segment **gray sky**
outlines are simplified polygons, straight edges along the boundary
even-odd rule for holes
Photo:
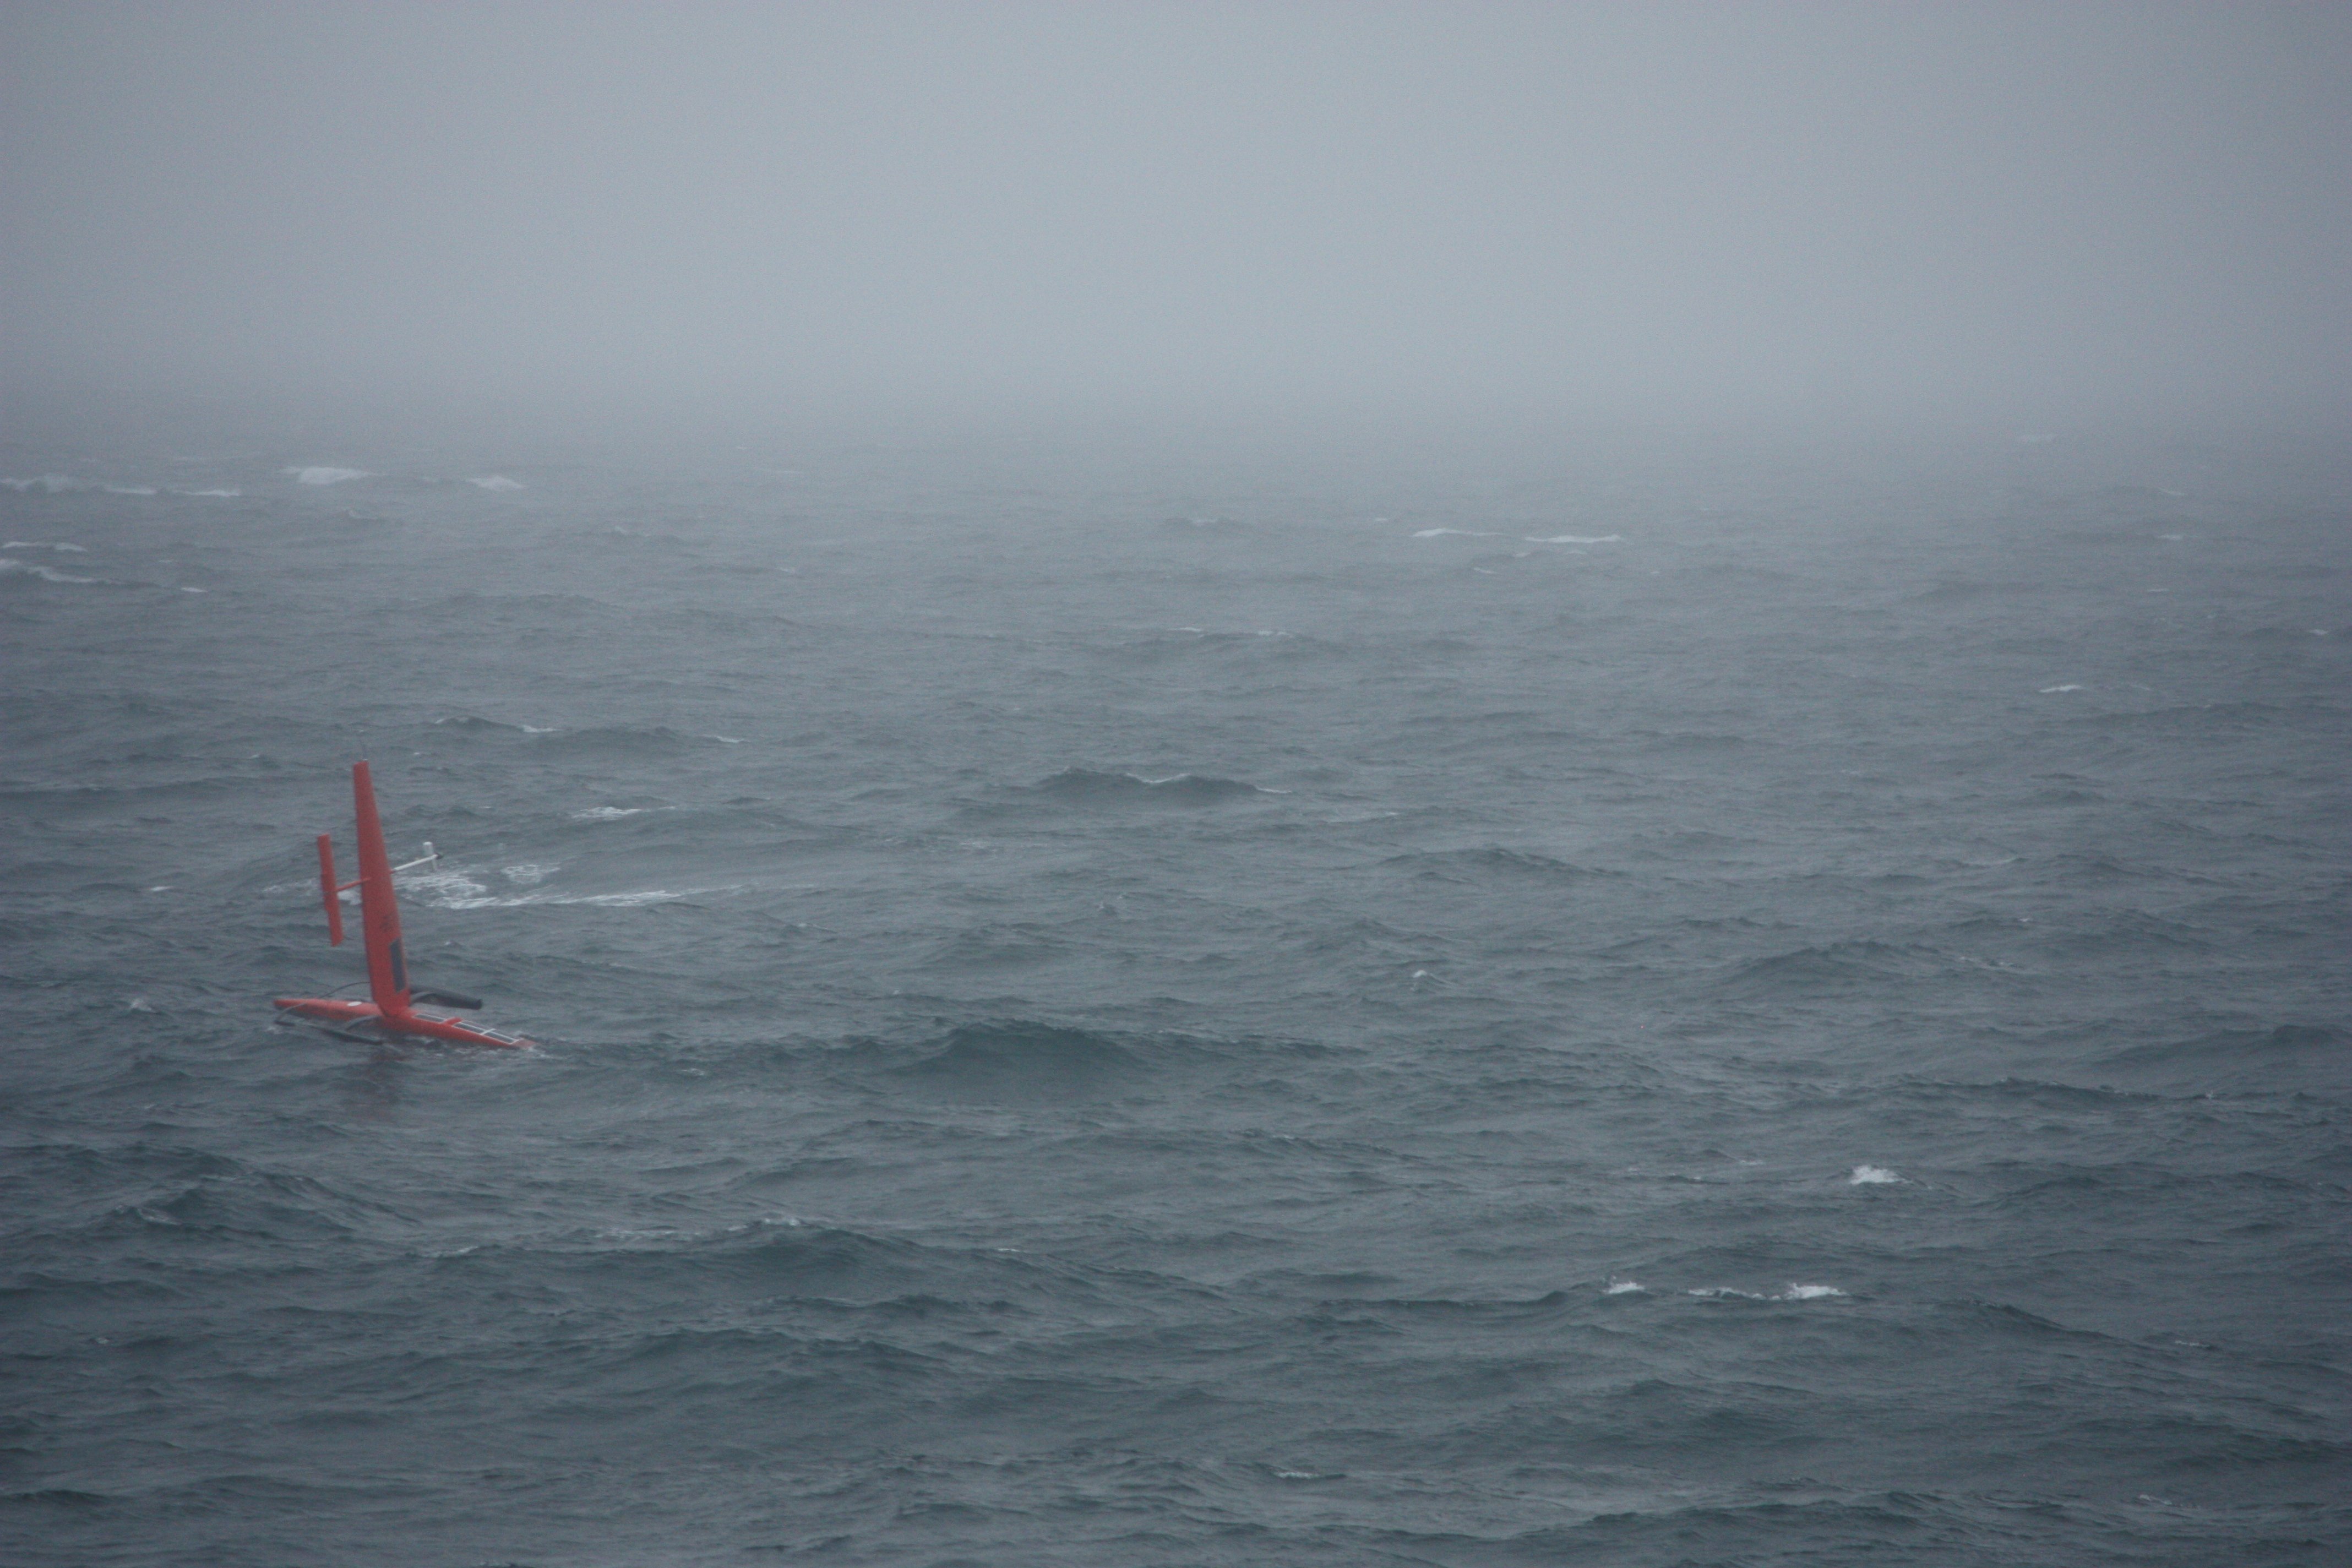
[[[145,389],[562,400],[740,396],[860,406],[1609,409],[1695,417],[1781,410],[1899,409],[2043,418],[2076,413],[2309,411],[2343,396],[2352,345],[2352,6],[2290,5],[826,5],[10,4],[0,44],[0,243],[11,379]]]

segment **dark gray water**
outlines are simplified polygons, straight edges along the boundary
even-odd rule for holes
[[[2352,1558],[2352,1142],[2347,1142],[2346,489],[2254,447],[2000,437],[1910,449],[1659,444],[1448,460],[1400,449],[1342,462],[814,444],[624,460],[369,447],[16,446],[0,503],[0,858],[8,1036],[0,1135],[0,1546],[10,1563],[699,1564],[2339,1563]],[[326,947],[309,840],[351,841],[347,766],[372,760],[396,853],[430,837],[445,858],[403,883],[412,967],[543,1049],[383,1048],[270,1026],[267,999],[358,980],[356,949]]]

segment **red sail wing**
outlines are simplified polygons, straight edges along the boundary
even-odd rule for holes
[[[384,844],[367,762],[354,763],[353,782],[363,929],[372,997],[386,1014],[404,1014],[410,1010],[410,994],[391,868]]]

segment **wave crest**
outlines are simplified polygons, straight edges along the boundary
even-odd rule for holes
[[[1026,787],[1024,793],[1066,804],[1090,805],[1142,805],[1188,806],[1213,805],[1239,799],[1281,793],[1229,778],[1186,773],[1161,779],[1149,779],[1134,773],[1102,771],[1073,766]]]

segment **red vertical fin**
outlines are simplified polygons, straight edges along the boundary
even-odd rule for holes
[[[338,887],[332,856],[331,835],[322,834],[318,837],[317,843],[320,869],[320,884],[331,938],[331,945],[341,945],[344,939]]]
[[[363,927],[372,998],[389,1016],[410,1012],[410,994],[392,874],[378,816],[368,763],[354,763],[353,783]]]

